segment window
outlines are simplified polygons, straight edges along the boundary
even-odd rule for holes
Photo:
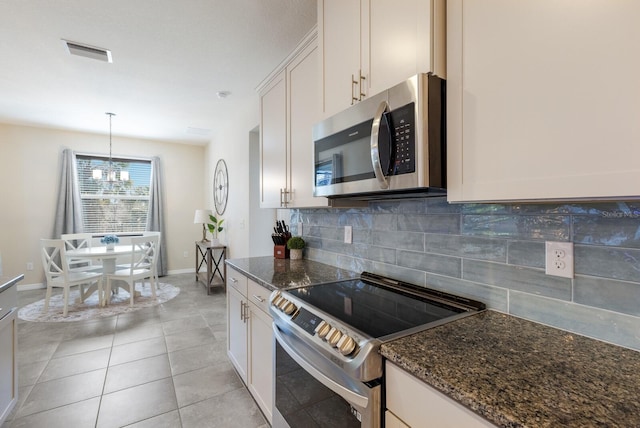
[[[148,212],[151,175],[151,162],[143,160],[114,158],[112,180],[108,181],[109,159],[101,157],[84,155],[76,155],[76,161],[80,193],[82,205],[82,213],[85,232],[90,233],[110,232],[108,233],[141,232],[145,230]]]

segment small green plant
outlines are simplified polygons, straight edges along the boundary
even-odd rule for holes
[[[218,233],[222,231],[224,229],[222,225],[224,219],[219,219],[219,220],[213,215],[209,215],[209,219],[212,222],[207,224],[208,229],[214,239],[218,239],[217,238]]]
[[[294,249],[303,249],[305,246],[305,242],[303,238],[298,236],[294,236],[287,241],[287,248],[291,250]]]

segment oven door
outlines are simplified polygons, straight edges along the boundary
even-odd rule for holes
[[[275,350],[275,406],[273,414],[273,428],[289,427],[293,428],[314,426],[323,427],[368,427],[379,428],[381,419],[381,385],[377,382],[366,384],[347,376],[339,367],[316,352],[301,339],[282,330],[274,322]]]

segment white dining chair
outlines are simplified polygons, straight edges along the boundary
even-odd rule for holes
[[[68,313],[68,304],[70,287],[78,285],[80,289],[80,299],[84,302],[85,290],[85,285],[90,285],[97,284],[97,289],[99,302],[104,301],[102,285],[102,272],[96,272],[82,271],[72,272],[69,270],[68,261],[66,255],[66,244],[64,240],[60,239],[41,239],[41,248],[42,262],[46,277],[47,287],[43,312],[48,312],[50,300],[53,288],[63,288],[63,295],[64,303],[63,316],[66,317]]]
[[[93,240],[92,234],[88,233],[75,233],[71,234],[62,234],[61,239],[66,242],[66,251],[87,248],[91,248]],[[101,272],[103,268],[101,264],[94,260],[80,257],[68,257],[68,266],[70,272],[81,272],[86,271]]]
[[[160,256],[161,248],[160,241],[161,243],[161,232],[157,231],[145,231],[144,233],[143,231],[143,236],[158,236],[157,253],[156,258],[156,262],[154,266],[154,278],[157,283],[158,280],[158,272],[157,274],[158,264],[157,260]]]
[[[125,268],[120,267],[112,274],[107,274],[107,281],[105,297],[105,304],[108,304],[108,300],[111,296],[112,282],[118,280],[126,282],[129,288],[130,298],[130,304],[132,307],[134,303],[135,287],[136,281],[142,280],[142,287],[144,287],[144,279],[149,278],[150,285],[153,298],[156,298],[156,285],[154,276],[158,250],[159,236],[137,236],[130,238],[131,244],[131,249],[130,264]]]

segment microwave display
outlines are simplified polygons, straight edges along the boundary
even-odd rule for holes
[[[371,129],[373,120],[368,120],[359,124],[315,142],[315,187],[326,186],[334,184],[375,178],[371,157]],[[415,172],[415,139],[414,124],[415,104],[411,103],[385,114],[381,123],[378,144],[380,148],[381,162],[385,175],[398,175]]]

